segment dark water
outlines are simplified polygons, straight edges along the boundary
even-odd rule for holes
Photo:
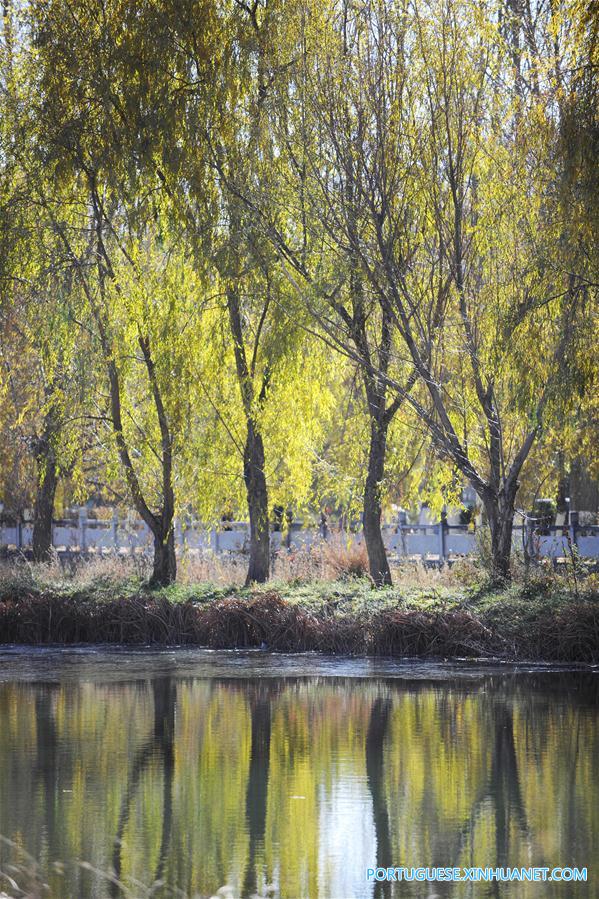
[[[288,657],[254,653],[1,650],[0,655],[0,832],[13,843],[0,845],[0,869],[20,885],[36,859],[49,896],[62,899],[130,895],[326,897],[330,899],[377,896],[599,896],[599,673],[335,660],[309,655]],[[587,884],[373,884],[366,881],[366,869],[375,866],[587,866]],[[128,888],[127,894],[104,876],[112,870]],[[18,895],[5,877],[0,889]],[[170,887],[148,890],[157,879]]]

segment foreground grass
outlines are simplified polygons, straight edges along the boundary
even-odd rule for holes
[[[273,581],[265,586],[248,588],[201,583],[178,584],[162,589],[149,589],[141,574],[123,573],[65,576],[54,570],[16,564],[0,570],[0,642],[35,644],[101,643],[199,645],[217,648],[259,647],[288,652],[313,650],[331,653],[409,657],[488,657],[510,660],[599,663],[599,581],[596,575],[570,570],[558,575],[546,568],[500,589],[491,587],[480,573],[466,577],[463,584],[457,576],[402,572],[397,587],[373,590],[367,578],[350,578],[333,581]]]

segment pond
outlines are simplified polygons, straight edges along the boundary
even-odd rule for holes
[[[0,833],[9,841],[0,845],[0,869],[19,883],[28,872],[49,884],[45,894],[59,899],[148,895],[153,881],[165,883],[151,895],[315,897],[456,896],[599,896],[599,673],[535,668],[334,659],[310,654],[286,656],[257,652],[212,652],[200,650],[0,649]],[[588,867],[587,883],[396,883],[367,880],[368,868],[387,867]],[[0,892],[14,889],[6,878],[0,881]]]

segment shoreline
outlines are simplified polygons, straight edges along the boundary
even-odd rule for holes
[[[57,590],[6,592],[0,597],[0,644],[7,646],[100,646],[230,649],[259,649],[280,653],[314,652],[345,657],[487,661],[497,663],[593,665],[599,664],[599,596],[520,596],[513,591],[416,597],[397,591],[359,591],[350,584],[341,590],[321,588],[322,596],[308,597],[290,587],[286,596],[284,588],[230,589],[229,596],[217,589],[180,596],[168,590],[109,591],[90,588],[86,591]]]
[[[470,676],[472,672],[476,674],[554,674],[599,673],[599,662],[563,662],[522,659],[517,660],[493,657],[426,657],[332,654],[317,650],[280,651],[255,647],[218,649],[196,644],[173,644],[153,643],[143,644],[109,643],[0,643],[0,684],[3,680],[1,665],[12,659],[31,658],[39,654],[47,658],[59,653],[62,659],[65,653],[85,657],[125,658],[130,659],[152,657],[159,658],[163,655],[177,653],[182,658],[209,653],[208,658],[243,660],[253,663],[257,660],[273,660],[273,669],[262,667],[248,674],[244,671],[226,675],[226,679],[251,677],[270,678],[289,677],[295,679],[332,676],[343,679],[395,678],[396,674],[402,678],[405,673],[428,671],[435,674],[434,680],[443,680],[448,672]],[[290,674],[278,668],[275,663],[280,659],[286,662],[307,659],[317,662],[316,669],[299,673],[293,668]],[[332,673],[318,665],[365,665],[375,663],[376,669],[343,670]],[[218,680],[222,675],[218,671],[214,676]]]

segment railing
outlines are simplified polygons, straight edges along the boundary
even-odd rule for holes
[[[73,553],[142,552],[152,547],[151,532],[142,521],[119,520],[116,516],[108,520],[91,519],[82,510],[77,521],[58,520],[53,523],[52,544],[58,553]],[[435,560],[449,560],[474,554],[477,549],[477,536],[468,526],[439,524],[408,524],[383,526],[383,538],[389,554],[395,558],[417,558]],[[514,527],[513,546],[528,553],[531,558],[569,559],[574,552],[582,558],[599,559],[599,526],[585,526],[579,524],[573,515],[569,524],[560,526],[537,526],[534,522]],[[249,527],[246,522],[227,522],[214,529],[197,522],[183,522],[179,520],[175,524],[176,543],[180,551],[239,554],[248,553]],[[299,522],[294,522],[287,532],[274,531],[271,536],[272,551],[282,549],[297,550],[315,545],[324,538],[320,528],[303,528]],[[0,523],[0,552],[28,552],[32,544],[32,524],[28,522]],[[362,541],[363,537],[360,531],[354,533],[344,532],[342,536],[348,540]],[[333,531],[328,534],[328,540],[338,532]]]

